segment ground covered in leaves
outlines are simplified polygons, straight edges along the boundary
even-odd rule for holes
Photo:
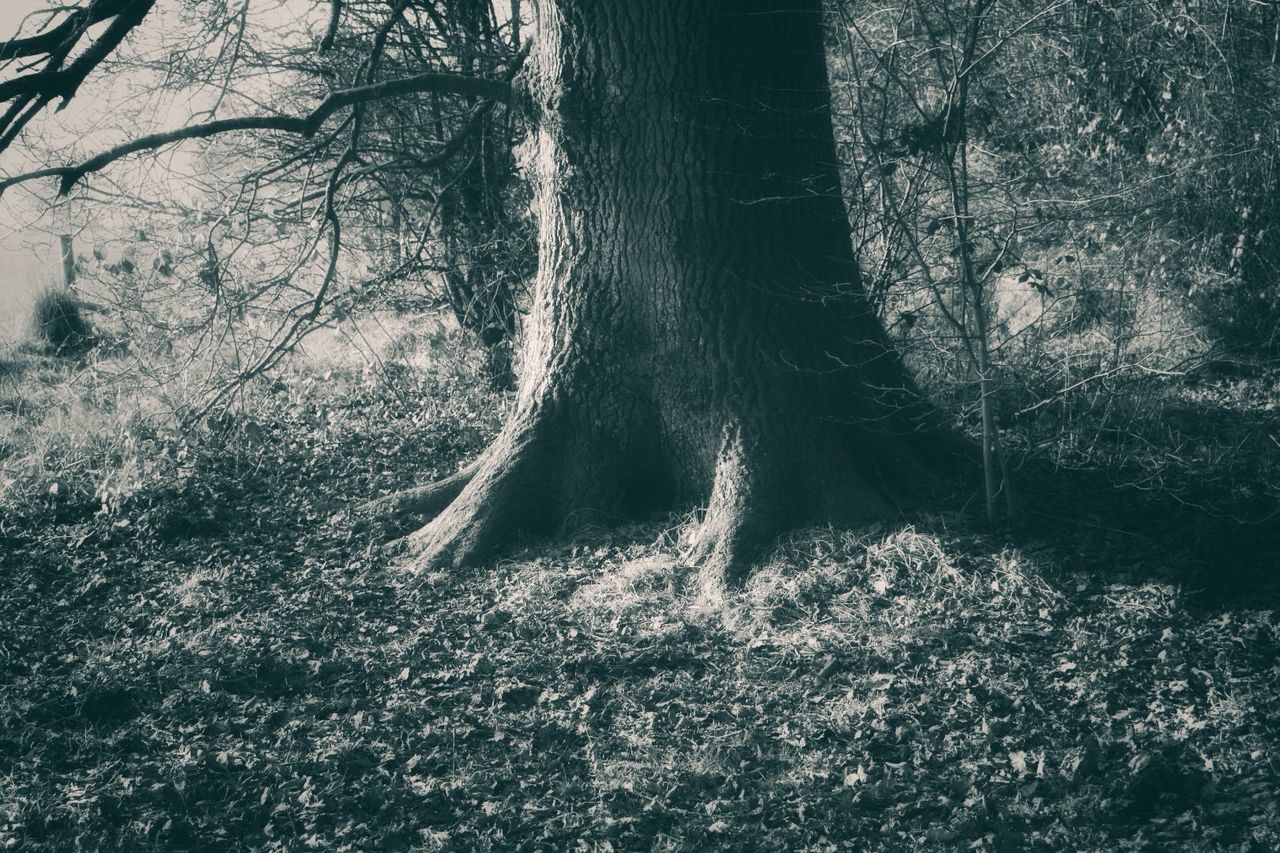
[[[264,401],[252,417],[226,417],[179,443],[156,436],[147,452],[181,474],[104,504],[63,487],[0,525],[0,847],[23,849],[677,849],[1280,850],[1280,627],[1269,597],[1204,600],[1178,580],[1178,554],[1080,546],[1072,533],[986,536],[944,514],[894,528],[807,532],[782,545],[726,609],[708,609],[670,547],[672,521],[542,543],[484,570],[407,578],[342,513],[355,503],[445,472],[478,451],[495,425],[493,407],[467,402],[475,390],[404,379],[396,392]]]

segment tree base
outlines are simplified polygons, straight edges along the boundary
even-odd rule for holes
[[[916,460],[904,444],[889,454],[887,439],[875,446],[876,464],[856,465],[837,439],[839,431],[820,431],[803,450],[794,441],[768,440],[767,433],[735,423],[723,429],[704,499],[681,503],[675,491],[663,492],[665,500],[653,502],[652,481],[644,484],[650,510],[673,512],[700,504],[696,519],[682,531],[678,544],[679,561],[698,568],[706,595],[715,599],[742,583],[766,547],[778,536],[793,529],[816,525],[852,526],[890,519],[911,502],[909,497],[927,492],[935,499],[944,480]],[[533,419],[515,418],[478,460],[439,482],[386,497],[363,506],[360,517],[377,520],[384,532],[401,537],[396,546],[405,568],[417,572],[473,566],[491,558],[499,548],[523,535],[564,532],[591,518],[636,518],[619,507],[645,505],[627,493],[638,485],[635,478],[619,477],[619,460],[598,452],[585,458],[574,453],[573,434]],[[581,488],[586,479],[595,487]]]

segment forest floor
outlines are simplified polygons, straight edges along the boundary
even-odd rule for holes
[[[1272,565],[1224,578],[1174,539],[1131,532],[1117,515],[1133,496],[1014,535],[988,533],[956,513],[920,516],[900,526],[808,531],[782,544],[726,609],[706,610],[669,544],[675,519],[533,545],[481,570],[410,577],[391,564],[373,539],[341,522],[347,507],[445,473],[483,448],[502,406],[478,381],[426,371],[382,371],[375,384],[334,371],[285,376],[244,416],[224,417],[183,438],[133,422],[115,447],[117,476],[87,475],[47,454],[46,470],[9,475],[0,532],[0,849],[675,849],[1280,850],[1280,634]],[[0,460],[19,460],[40,425],[29,417],[34,384],[61,382],[55,367],[10,365]],[[1236,562],[1266,561],[1264,550],[1242,548]]]

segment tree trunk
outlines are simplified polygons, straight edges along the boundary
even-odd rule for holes
[[[820,0],[538,0],[535,45],[526,82],[537,118],[524,152],[535,186],[540,229],[539,264],[516,404],[502,432],[467,474],[469,481],[442,513],[406,541],[416,566],[476,562],[517,534],[683,507],[703,508],[683,537],[684,559],[705,566],[708,578],[739,578],[760,546],[786,529],[813,524],[845,524],[887,515],[905,498],[936,485],[956,446],[904,371],[865,299],[851,248],[830,120]]]

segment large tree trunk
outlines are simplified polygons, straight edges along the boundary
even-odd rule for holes
[[[406,540],[417,566],[474,562],[519,533],[679,507],[704,508],[684,536],[685,558],[707,567],[709,577],[739,576],[760,545],[792,526],[863,521],[892,511],[901,499],[933,484],[949,441],[899,364],[864,297],[850,243],[830,120],[820,0],[538,0],[538,28],[528,81],[538,119],[527,146],[540,224],[540,261],[517,401],[501,435],[472,467],[426,494],[424,505],[452,499],[440,516]]]

